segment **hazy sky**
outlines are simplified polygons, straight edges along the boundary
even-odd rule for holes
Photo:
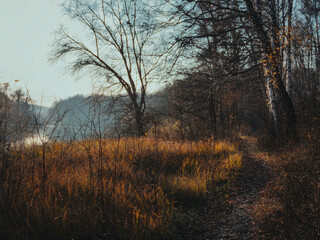
[[[64,16],[61,9],[58,5],[62,0],[0,0],[0,83],[8,82],[12,88],[23,88],[27,87],[32,98],[40,104],[43,95],[43,105],[49,106],[55,100],[78,94],[89,94],[91,91],[91,77],[85,78],[76,81],[76,77],[66,73],[63,67],[63,61],[56,64],[49,64],[48,59],[55,30],[62,24],[66,25],[74,31],[81,31],[81,27]],[[15,80],[20,80],[16,84]]]

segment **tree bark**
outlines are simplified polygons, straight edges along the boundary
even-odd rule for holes
[[[291,94],[291,80],[292,82],[291,75],[291,40],[292,22],[292,14],[293,4],[293,0],[289,0],[288,3],[288,18],[287,41],[287,45],[286,64],[286,90],[290,98]]]
[[[263,61],[269,71],[269,75],[266,78],[266,83],[270,86],[269,90],[274,89],[274,98],[276,102],[278,107],[277,111],[283,113],[284,117],[283,122],[283,127],[278,126],[279,130],[278,137],[286,137],[296,139],[297,134],[296,129],[296,117],[294,107],[290,97],[284,85],[282,77],[281,77],[279,64],[280,62],[280,51],[275,47],[273,47],[271,43],[272,39],[268,35],[263,24],[262,17],[254,8],[252,0],[245,0],[246,5],[248,14],[253,24],[261,44],[261,49],[266,57]],[[276,23],[276,19],[273,19],[273,25],[277,24]],[[276,13],[269,14],[275,18]],[[278,122],[282,116],[278,115]],[[271,90],[268,94],[272,97]],[[272,31],[275,31],[275,25]],[[275,122],[275,126],[278,124]]]
[[[275,93],[274,88],[272,81],[272,79],[271,72],[266,63],[263,64],[264,75],[266,80],[265,81],[266,92],[267,98],[267,103],[269,111],[269,113],[274,124],[275,134],[277,137],[280,133],[280,122],[278,110],[276,103]],[[268,61],[266,60],[265,60],[263,61]]]

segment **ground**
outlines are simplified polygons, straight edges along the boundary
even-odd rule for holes
[[[257,229],[254,217],[254,210],[257,208],[257,204],[260,197],[260,193],[273,178],[275,174],[265,158],[258,154],[257,147],[257,139],[249,137],[241,137],[239,140],[239,149],[243,155],[243,166],[236,181],[224,195],[224,201],[217,201],[217,194],[209,191],[206,203],[198,207],[194,208],[188,210],[188,215],[185,221],[186,224],[178,230],[180,239],[197,239],[201,240],[232,239],[255,239],[259,238],[259,230]]]

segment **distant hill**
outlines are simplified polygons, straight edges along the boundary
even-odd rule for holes
[[[122,96],[117,96],[117,102],[111,96],[95,95],[87,97],[83,95],[77,95],[55,102],[51,108],[34,105],[32,107],[34,113],[43,121],[41,122],[47,121],[46,125],[50,125],[49,131],[54,130],[54,134],[56,138],[65,140],[72,139],[78,139],[98,136],[98,134],[102,134],[103,137],[112,136],[112,134],[115,129],[115,121],[117,124],[117,131],[127,131],[127,126],[125,126],[129,117],[124,117],[125,113],[126,105],[129,102],[128,97]],[[148,94],[147,101],[148,110],[152,112],[156,115],[161,114],[166,107],[166,100],[163,93]]]
[[[49,112],[51,108],[49,107],[42,106],[34,104],[32,105],[31,103],[29,108],[32,113],[37,116],[38,115],[44,116],[49,113]]]
[[[78,139],[97,136],[97,134],[107,135],[110,131],[113,125],[114,117],[108,113],[109,105],[111,100],[109,97],[105,97],[98,99],[94,97],[86,97],[82,95],[77,95],[72,97],[58,101],[51,107],[48,113],[52,116],[50,123],[52,126],[56,126],[55,134],[56,134],[58,138],[65,139]]]

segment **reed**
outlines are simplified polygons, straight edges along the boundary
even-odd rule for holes
[[[107,139],[75,141],[70,143],[62,142],[49,143],[44,146],[30,145],[18,148],[13,148],[7,157],[7,161],[0,161],[1,177],[0,206],[0,238],[5,239],[38,239],[42,238],[51,239],[88,239],[112,237],[116,239],[160,239],[173,237],[173,221],[179,204],[196,202],[207,194],[208,189],[214,187],[215,182],[232,178],[241,166],[241,156],[237,151],[237,147],[230,143],[209,141],[187,142],[181,143],[143,137],[145,138],[125,138],[118,140]]]

